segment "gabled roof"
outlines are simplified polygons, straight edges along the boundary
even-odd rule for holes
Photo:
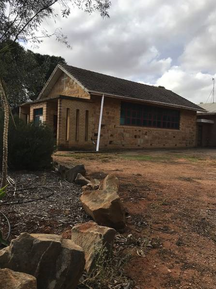
[[[84,89],[90,93],[96,93],[103,94],[106,96],[112,96],[116,98],[120,98],[129,99],[139,100],[150,103],[155,103],[163,105],[170,106],[192,110],[199,111],[203,111],[203,109],[197,105],[184,98],[173,92],[162,87],[158,87],[139,83],[115,77],[95,72],[88,70],[75,67],[67,65],[58,65],[51,76],[38,98],[43,98],[44,93],[52,79],[56,79],[56,75],[58,72],[58,68],[63,71],[68,75],[79,83]]]

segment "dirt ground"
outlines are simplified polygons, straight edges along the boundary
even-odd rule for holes
[[[125,268],[126,272],[135,283],[135,289],[159,289],[164,288],[169,289],[173,288],[184,289],[216,289],[216,168],[216,150],[172,150],[150,151],[115,152],[102,154],[61,152],[56,153],[55,160],[67,165],[84,164],[87,171],[88,176],[101,178],[110,173],[116,174],[120,180],[120,194],[127,216],[127,228],[123,235],[131,240],[132,246],[128,245],[127,251],[132,257]]]

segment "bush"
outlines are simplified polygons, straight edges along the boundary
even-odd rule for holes
[[[36,170],[50,167],[52,160],[52,154],[54,151],[55,145],[55,141],[52,132],[50,128],[44,125],[35,125],[34,123],[26,124],[16,116],[15,120],[16,128],[11,120],[10,122],[9,132],[8,149],[8,165],[9,169],[21,169]],[[3,123],[3,119],[1,116],[0,123],[0,161],[2,161],[2,141]]]

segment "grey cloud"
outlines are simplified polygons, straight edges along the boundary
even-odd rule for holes
[[[201,88],[198,87],[197,73],[204,71],[210,75],[215,73],[214,63],[216,54],[214,53],[215,41],[214,34],[210,31],[215,24],[216,17],[212,17],[216,10],[215,2],[212,0],[198,0],[195,2],[191,0],[178,0],[174,2],[173,0],[148,0],[144,1],[140,0],[114,0],[110,12],[111,19],[102,19],[99,15],[95,14],[89,15],[75,9],[68,19],[62,21],[62,19],[57,19],[55,26],[61,26],[64,34],[68,36],[68,40],[72,47],[69,51],[62,43],[58,43],[53,39],[48,39],[35,51],[63,56],[69,64],[105,73],[138,81],[150,83],[160,83],[164,81],[177,92],[182,91],[186,96],[197,100],[201,95],[197,91],[208,86],[206,81],[200,81]],[[179,70],[185,75],[180,77],[172,66],[178,64]],[[45,27],[53,27],[54,23],[50,20],[45,23]],[[177,84],[173,87],[173,76]],[[194,97],[194,95],[199,95],[199,97]],[[201,56],[198,60],[197,56]]]

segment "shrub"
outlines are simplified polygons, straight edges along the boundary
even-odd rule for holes
[[[16,116],[15,121],[16,127],[12,121],[10,121],[9,133],[8,148],[8,167],[11,169],[23,169],[34,170],[46,168],[50,166],[52,161],[51,155],[54,151],[55,143],[54,139],[53,134],[50,128],[44,125],[37,125],[33,123],[26,124]],[[0,123],[0,162],[2,159],[2,142],[3,120],[1,116]]]

